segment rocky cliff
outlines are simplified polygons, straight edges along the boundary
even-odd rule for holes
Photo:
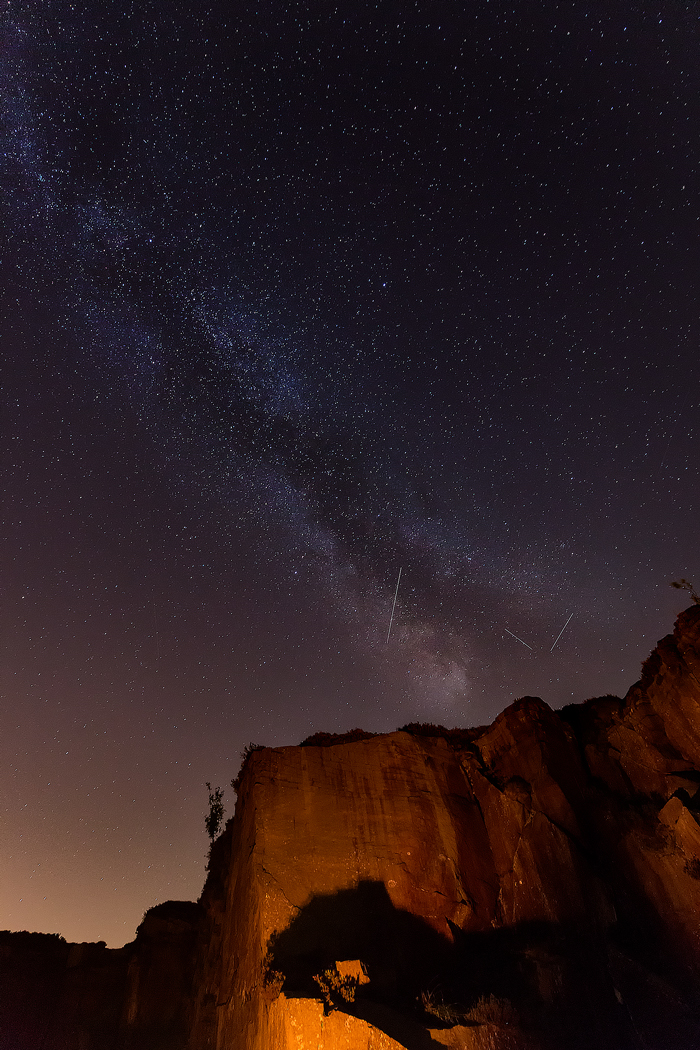
[[[214,846],[198,919],[172,948],[121,948],[130,955],[98,980],[95,959],[82,979],[100,992],[91,998],[93,1026],[80,1042],[26,1043],[51,1047],[187,1047],[191,1050],[414,1050],[445,1047],[491,1050],[614,1048],[618,1050],[689,1050],[700,1046],[700,676],[700,606],[680,615],[674,633],[661,641],[626,698],[602,697],[555,713],[536,697],[521,698],[487,727],[462,731],[415,725],[385,736],[319,736],[298,747],[254,750],[242,768],[236,814]],[[80,1020],[76,997],[59,990],[51,1014]],[[115,1041],[99,1042],[94,1004],[98,998]],[[26,1017],[40,1006],[26,999]],[[14,1023],[10,1008],[0,1032]]]
[[[57,935],[0,932],[0,1050],[186,1050],[189,1033],[189,1016],[194,995],[192,978],[198,934],[204,913],[199,905],[191,902],[166,902],[147,911],[134,941],[120,949],[107,949],[104,942],[72,944]]]

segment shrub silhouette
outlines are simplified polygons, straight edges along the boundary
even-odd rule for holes
[[[691,582],[683,578],[678,581],[672,581],[671,586],[676,589],[685,590],[689,592],[694,603],[696,604],[700,604],[700,596]]]
[[[205,826],[207,833],[212,841],[216,838],[220,830],[224,815],[223,796],[223,790],[218,787],[212,790],[210,782],[206,782],[206,786],[209,792],[209,812],[205,818]]]

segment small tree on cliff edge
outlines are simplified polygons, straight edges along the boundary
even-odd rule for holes
[[[700,596],[691,583],[682,577],[679,581],[672,581],[671,586],[676,589],[681,589],[689,592],[694,603],[700,605]]]
[[[223,796],[223,790],[220,788],[212,789],[210,783],[206,781],[206,786],[209,792],[209,812],[205,819],[205,824],[206,830],[212,842],[218,834],[222,824],[224,815]]]

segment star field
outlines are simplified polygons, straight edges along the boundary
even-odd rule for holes
[[[125,4],[9,1],[0,14],[3,530],[1,691],[4,852],[0,925],[120,944],[130,939],[145,907],[169,898],[197,898],[204,878],[206,781],[228,786],[245,744],[292,745],[315,731],[390,730],[411,721],[483,725],[520,694],[540,695],[553,707],[627,689],[684,602],[669,581],[697,578],[699,235],[700,12],[695,3],[399,3]],[[387,632],[399,570],[401,576],[390,640]]]

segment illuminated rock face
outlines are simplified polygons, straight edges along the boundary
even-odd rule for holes
[[[522,697],[488,727],[456,732],[422,726],[389,735],[254,751],[243,768],[235,818],[215,843],[201,905],[172,901],[148,912],[135,943],[113,952],[100,945],[69,945],[44,935],[0,934],[0,1050],[353,1050],[696,1050],[700,1045],[700,823],[700,618],[697,605],[680,616],[673,636],[662,639],[626,698],[604,697],[554,713],[538,698]]]
[[[625,700],[605,697],[556,714],[537,698],[523,698],[504,711],[489,728],[460,733],[417,730],[323,746],[264,749],[249,756],[242,778],[237,815],[217,845],[203,899],[209,918],[196,980],[200,992],[193,1012],[191,1050],[324,1050],[396,1047],[695,1047],[700,1045],[700,830],[694,798],[700,775],[700,606],[681,615],[674,635],[663,639]],[[369,981],[342,985],[347,961],[361,962]]]

